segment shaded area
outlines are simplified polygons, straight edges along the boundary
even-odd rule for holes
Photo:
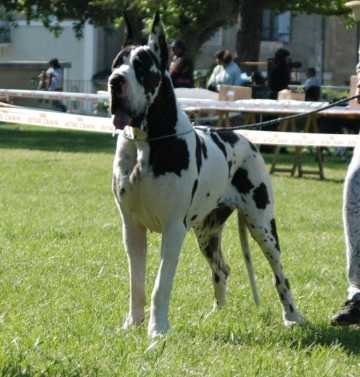
[[[276,339],[277,344],[285,347],[289,347],[295,350],[305,350],[310,351],[317,346],[330,347],[336,346],[342,348],[348,355],[358,355],[360,352],[360,328],[355,326],[345,327],[334,327],[327,324],[317,325],[308,323],[294,331],[286,330]],[[214,334],[214,340],[221,343],[236,345],[252,345],[257,346],[261,345],[265,346],[270,344],[274,337],[267,336],[254,338],[253,334],[245,331],[240,333],[218,334]]]
[[[50,129],[46,128],[25,126],[16,124],[12,125],[0,123],[0,149],[18,149],[41,150],[48,151],[94,153],[108,153],[113,154],[115,149],[116,142],[116,138],[110,134],[106,134],[91,132],[66,130]]]

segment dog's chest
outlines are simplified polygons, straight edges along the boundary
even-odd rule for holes
[[[166,177],[155,178],[148,160],[148,151],[140,151],[131,145],[118,144],[117,151],[113,165],[113,191],[123,215],[130,216],[136,221],[152,231],[160,232],[163,225],[170,216],[169,209],[169,198],[173,197],[174,187],[168,182]]]

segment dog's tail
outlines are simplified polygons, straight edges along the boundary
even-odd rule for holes
[[[258,305],[260,304],[260,300],[258,294],[256,286],[256,281],[250,251],[248,241],[246,225],[242,215],[238,212],[238,224],[239,234],[241,245],[242,250],[245,261],[246,266],[251,287],[252,292],[255,304]]]

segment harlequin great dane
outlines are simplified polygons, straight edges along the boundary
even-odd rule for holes
[[[147,46],[126,46],[114,59],[113,70],[108,82],[111,112],[114,126],[120,130],[113,165],[113,193],[122,218],[123,241],[128,255],[130,282],[130,305],[124,328],[140,324],[144,321],[145,289],[146,230],[162,233],[160,266],[152,293],[148,334],[152,339],[164,333],[169,329],[168,314],[170,296],[180,251],[186,232],[193,228],[200,248],[211,268],[215,295],[215,308],[223,307],[225,301],[226,280],[229,274],[229,268],[223,258],[221,247],[221,236],[224,223],[233,211],[237,210],[240,237],[248,265],[250,261],[246,233],[246,227],[261,247],[273,270],[276,288],[283,308],[283,318],[286,326],[303,321],[293,302],[289,283],[283,272],[280,260],[280,249],[273,210],[273,196],[270,179],[261,155],[251,143],[237,132],[219,132],[215,130],[193,128],[188,118],[178,105],[167,68],[168,64],[168,50],[159,15],[155,15]]]

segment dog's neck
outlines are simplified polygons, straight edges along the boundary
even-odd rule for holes
[[[153,102],[149,107],[146,118],[146,126],[148,137],[148,139],[152,139],[176,134],[177,130],[178,112],[176,99],[174,90],[169,77],[166,73],[162,79],[158,92]]]

